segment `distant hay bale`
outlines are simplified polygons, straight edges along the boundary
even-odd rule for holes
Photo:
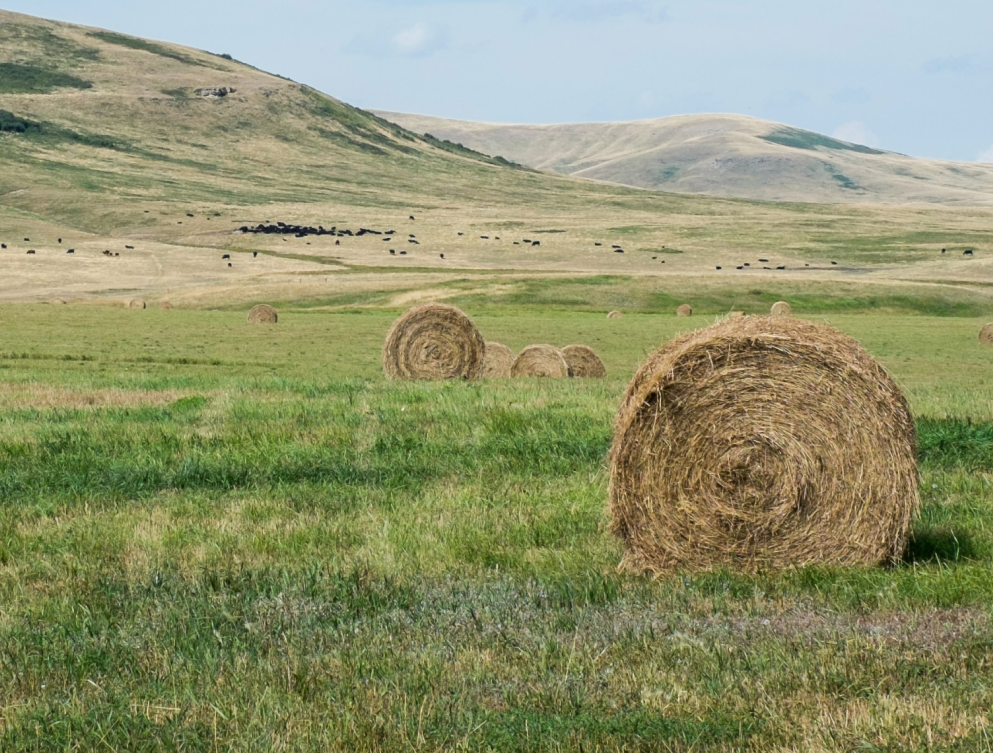
[[[483,372],[486,347],[484,339],[470,318],[457,308],[446,304],[429,303],[409,310],[394,322],[387,336],[383,350],[383,367],[388,378],[410,380],[479,379]]]
[[[172,304],[168,301],[163,301],[161,302],[160,303],[160,308],[164,310],[170,310],[174,308],[173,304]]]
[[[688,304],[683,304],[678,307],[676,312],[678,317],[688,317],[692,315],[693,311],[692,306]]]
[[[265,304],[257,304],[249,312],[247,316],[247,322],[251,324],[276,324],[278,321],[278,315],[276,311],[272,306]]]
[[[571,376],[582,378],[602,378],[606,376],[606,370],[602,361],[593,349],[585,345],[568,345],[561,350],[569,368]]]
[[[569,366],[561,350],[553,346],[545,344],[528,346],[518,355],[513,364],[511,372],[512,377],[531,377],[566,378],[570,376]]]
[[[905,398],[883,368],[854,340],[828,326],[786,318],[752,316],[724,321],[669,342],[652,356],[630,383],[617,417],[611,455],[610,506],[613,532],[621,538],[625,551],[622,567],[630,571],[655,573],[732,567],[750,571],[812,565],[846,566],[892,562],[901,557],[918,503],[915,429]]]
[[[511,370],[515,357],[513,351],[507,346],[494,342],[486,342],[482,378],[510,378]]]
[[[771,308],[771,316],[777,316],[788,317],[792,315],[792,309],[790,304],[785,301],[777,301]]]
[[[993,322],[984,326],[979,333],[979,343],[987,345],[993,344]]]
[[[66,305],[66,301],[60,298],[55,298],[50,301],[51,306],[52,305]]]
[[[619,319],[623,317],[622,312],[614,310],[608,313],[607,318],[610,319]]]
[[[134,309],[142,309],[142,310],[146,308],[146,304],[144,300],[140,298],[133,298],[129,303],[129,308]]]

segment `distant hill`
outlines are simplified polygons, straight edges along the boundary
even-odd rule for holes
[[[510,125],[477,123],[382,111],[379,116],[417,133],[428,133],[487,154],[502,156],[537,169],[647,189],[777,201],[872,203],[993,204],[993,165],[948,162],[915,158],[858,145],[777,123],[733,115],[694,115],[630,122],[551,125]]]

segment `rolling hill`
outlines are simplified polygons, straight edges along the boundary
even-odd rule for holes
[[[733,115],[691,115],[632,122],[553,125],[510,125],[475,123],[391,112],[376,112],[382,117],[418,133],[428,133],[488,154],[498,154],[538,169],[647,189],[779,201],[884,203],[983,204],[993,204],[993,165],[948,162],[915,158],[858,145],[777,123]]]
[[[420,299],[460,297],[475,302],[546,300],[550,306],[620,307],[696,294],[729,301],[740,289],[757,300],[812,289],[850,297],[855,290],[899,290],[902,296],[925,285],[984,302],[991,292],[977,281],[993,279],[993,210],[983,206],[932,207],[795,203],[806,194],[789,188],[771,171],[768,182],[793,204],[640,189],[532,169],[461,146],[432,126],[402,127],[301,84],[218,54],[0,10],[0,302],[61,300],[118,305],[136,295],[182,307],[238,306],[261,300],[320,307],[403,306]],[[898,159],[832,143],[794,146],[751,138],[769,148],[811,159]],[[242,228],[281,223],[338,230],[319,234],[242,232]],[[829,189],[857,194],[837,177],[827,177]],[[677,175],[670,182],[684,192],[694,188]],[[509,150],[484,144],[482,150],[515,157]],[[864,181],[852,168],[844,167],[846,179]],[[618,137],[611,148],[623,153],[626,142]]]

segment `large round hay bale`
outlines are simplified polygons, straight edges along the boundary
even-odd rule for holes
[[[585,345],[567,345],[562,351],[570,371],[571,377],[602,378],[606,376],[606,370],[602,361],[593,349]]]
[[[275,324],[279,321],[277,312],[272,306],[265,304],[259,304],[252,307],[247,316],[248,323],[253,324]]]
[[[622,312],[614,310],[608,313],[607,318],[610,319],[619,319],[623,317]]]
[[[167,301],[164,301],[160,302],[160,308],[164,310],[170,310],[174,308],[173,304],[170,303],[172,302]]]
[[[144,300],[140,298],[133,298],[129,303],[129,308],[134,309],[142,309],[142,310],[146,308],[146,304]]]
[[[785,301],[777,301],[771,308],[771,316],[779,316],[788,317],[792,315],[792,309],[790,304]]]
[[[416,307],[408,311],[395,321],[387,336],[383,351],[383,364],[386,375],[393,379],[419,380],[476,379],[482,375],[485,356],[485,341],[472,320],[457,308],[443,304],[430,303]]]
[[[692,315],[693,311],[692,306],[688,304],[683,304],[678,307],[676,312],[678,317],[688,317]]]
[[[486,342],[482,378],[510,378],[511,370],[515,357],[513,351],[505,345],[495,342]]]
[[[59,298],[55,298],[50,301],[51,306],[52,305],[58,305],[56,306],[66,305],[66,301],[63,299]]]
[[[655,353],[633,378],[619,411],[611,454],[610,505],[613,531],[622,539],[625,550],[623,566],[630,571],[655,573],[728,567],[756,570],[820,564],[846,566],[894,561],[902,555],[918,503],[915,428],[904,396],[884,370],[856,341],[827,326],[782,317],[728,319],[670,342]]]
[[[984,326],[979,333],[979,343],[987,345],[993,344],[993,322]]]
[[[511,371],[512,377],[532,377],[565,378],[570,376],[569,366],[561,350],[553,346],[545,344],[528,346],[518,355],[513,364]]]

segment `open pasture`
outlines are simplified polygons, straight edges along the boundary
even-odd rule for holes
[[[276,326],[249,326],[243,310],[143,310],[82,306],[4,306],[0,371],[0,749],[475,750],[983,750],[989,748],[993,577],[993,384],[989,372],[993,352],[975,337],[984,319],[886,313],[817,315],[859,339],[904,386],[918,422],[924,506],[903,564],[895,569],[810,570],[750,577],[724,573],[646,580],[616,573],[620,547],[606,532],[606,456],[616,404],[635,368],[657,344],[714,319],[630,312],[612,321],[604,313],[492,305],[467,308],[485,337],[519,349],[534,342],[591,344],[607,364],[606,380],[502,380],[468,383],[390,383],[382,376],[379,348],[398,310],[298,308],[281,304]]]

